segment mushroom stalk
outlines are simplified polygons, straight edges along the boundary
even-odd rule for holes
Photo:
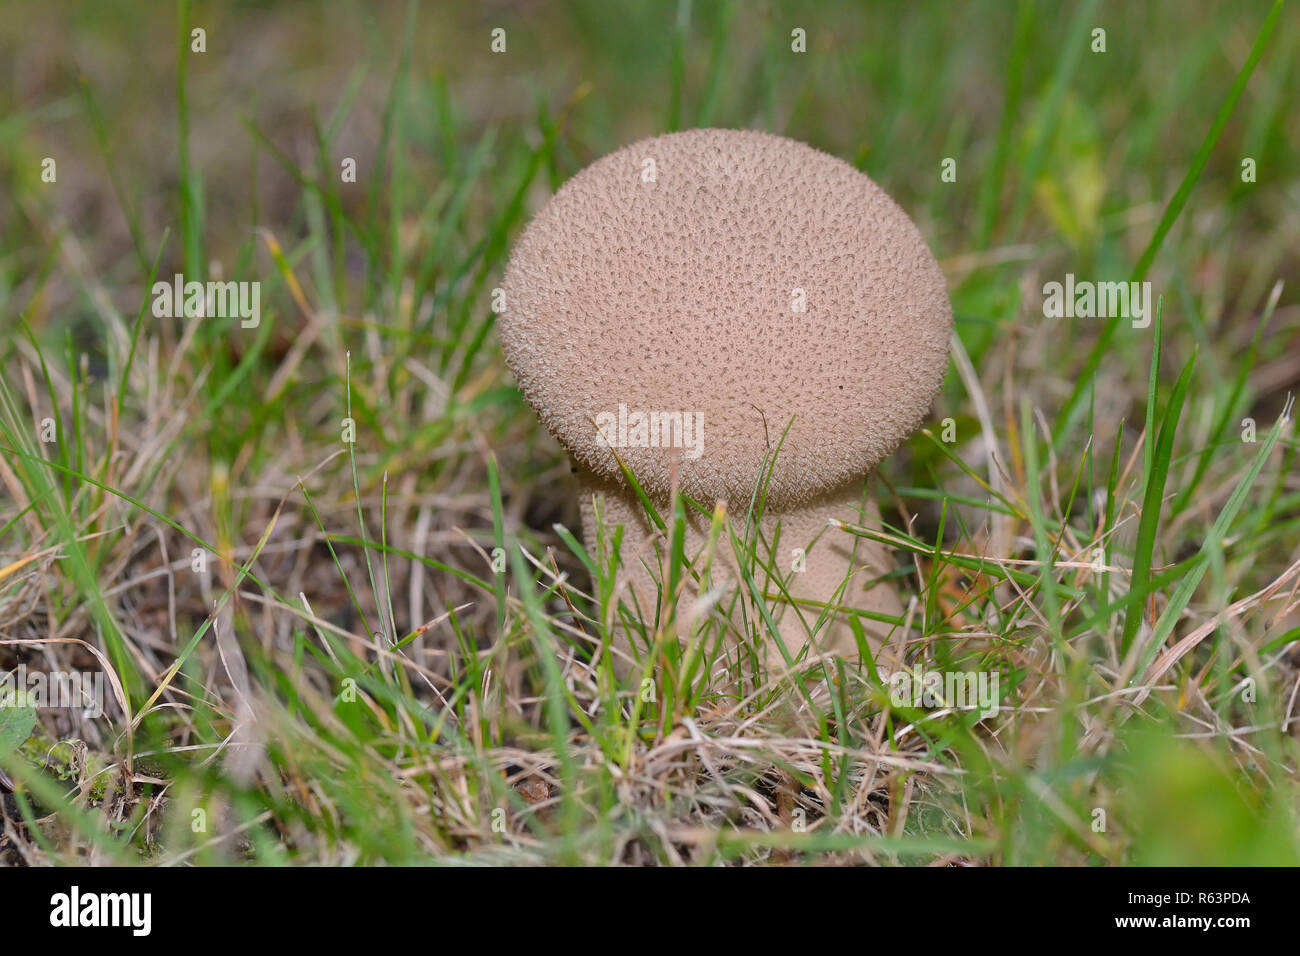
[[[902,607],[896,588],[885,577],[893,566],[885,547],[878,542],[831,525],[833,520],[878,531],[882,521],[868,482],[855,481],[824,494],[808,504],[784,510],[766,508],[760,520],[752,572],[756,583],[767,596],[782,643],[793,658],[812,640],[807,659],[815,659],[818,653],[855,659],[859,651],[847,618],[854,610],[901,619]],[[580,500],[585,548],[594,559],[606,558],[617,526],[623,526],[617,586],[626,586],[625,603],[638,609],[646,623],[654,623],[662,582],[668,580],[669,533],[654,530],[637,495],[629,488],[579,469]],[[710,583],[723,591],[720,601],[726,604],[735,593],[745,555],[737,553],[724,528],[711,563]],[[902,647],[901,628],[878,618],[858,615],[871,652],[879,660],[893,661]],[[687,511],[684,553],[698,574],[703,571],[711,521],[697,512]],[[768,668],[783,664],[783,658],[758,616],[758,621]],[[616,627],[615,667],[623,671],[631,648],[629,634]],[[693,576],[683,575],[684,587],[677,599],[686,606],[700,595]],[[743,535],[744,506],[728,511],[736,534]],[[779,573],[791,600],[786,602],[768,567]],[[657,512],[667,521],[669,503],[655,501]],[[605,542],[603,555],[599,539],[598,501]],[[833,606],[819,626],[824,604]]]

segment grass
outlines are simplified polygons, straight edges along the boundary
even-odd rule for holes
[[[0,38],[0,51],[31,66],[0,81],[0,369],[0,668],[108,674],[108,712],[0,707],[1,863],[335,863],[1194,865],[1300,862],[1297,688],[1300,684],[1300,445],[1289,396],[1300,384],[1300,132],[1293,120],[1300,33],[1282,4],[924,4],[904,11],[845,4],[568,5],[565,9],[333,5],[343,31],[302,22],[292,7],[226,7],[182,0],[171,15],[124,22],[109,3],[68,20],[64,3],[30,4],[25,38]],[[928,426],[885,465],[877,489],[886,525],[827,528],[889,546],[907,609],[895,632],[915,668],[999,675],[997,714],[896,702],[869,651],[862,612],[849,612],[863,652],[854,661],[758,652],[795,614],[816,631],[830,611],[792,601],[775,542],[759,534],[766,475],[743,515],[684,498],[648,508],[664,534],[660,601],[629,607],[617,531],[584,550],[567,461],[515,389],[495,337],[493,298],[513,239],[550,192],[593,158],[638,137],[704,123],[772,129],[838,154],[873,176],[915,219],[947,272],[956,321],[953,365]],[[1038,290],[1065,275],[1153,282],[1154,322],[1044,318]],[[261,323],[153,316],[150,288],[174,274],[261,282]],[[745,558],[737,588],[714,589],[713,554],[729,544]],[[640,651],[621,681],[609,637],[619,628]],[[703,556],[685,552],[684,525],[698,514],[709,531]],[[490,53],[489,30],[507,29],[507,53]],[[806,29],[808,53],[790,53],[792,28]],[[939,179],[946,156],[957,158],[957,183]],[[40,179],[45,156],[57,159],[57,182]]]

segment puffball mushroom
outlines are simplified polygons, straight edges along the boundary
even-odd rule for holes
[[[707,508],[723,501],[733,521],[743,522],[760,479],[771,462],[759,532],[770,547],[780,529],[775,563],[797,603],[779,610],[779,633],[790,654],[798,654],[822,610],[814,602],[899,616],[902,608],[895,588],[878,578],[892,567],[880,544],[836,528],[830,519],[870,526],[881,520],[868,490],[872,471],[923,421],[947,368],[951,310],[942,273],[912,221],[870,178],[841,160],[796,141],[756,131],[698,129],[643,139],[595,162],[567,181],[533,218],[512,251],[504,282],[505,306],[497,321],[507,362],[543,423],[573,457],[581,484],[584,545],[595,556],[598,534],[596,500],[601,497],[608,542],[616,525],[625,527],[621,555],[629,588],[652,624],[656,606],[656,581],[667,581],[668,536],[651,527],[617,460],[620,456],[665,517],[675,476],[679,490]],[[840,611],[815,636],[821,651],[850,656],[857,649]],[[689,510],[685,554],[693,557],[707,544],[708,521]],[[712,575],[736,579],[736,558],[724,534]],[[878,647],[892,627],[865,617],[861,622]],[[772,595],[779,589],[757,568],[756,581]]]

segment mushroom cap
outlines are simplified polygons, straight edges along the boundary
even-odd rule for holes
[[[940,386],[947,367],[951,309],[941,271],[910,218],[868,177],[841,160],[794,140],[754,131],[699,129],[644,139],[596,161],[566,182],[535,216],[514,247],[504,278],[505,308],[497,319],[507,362],[547,429],[593,474],[623,483],[616,450],[652,497],[667,498],[675,466],[681,491],[701,501],[747,502],[765,467],[765,456],[780,447],[767,489],[769,506],[792,507],[867,474],[920,424]],[[637,412],[694,412],[702,422],[702,453],[693,458],[679,447],[638,447]],[[625,406],[630,444],[610,449],[596,423],[607,424]]]

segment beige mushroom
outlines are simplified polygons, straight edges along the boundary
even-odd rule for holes
[[[923,421],[947,371],[951,310],[942,274],[913,222],[870,178],[836,158],[793,140],[759,132],[704,129],[664,135],[634,143],[593,163],[568,181],[536,215],[516,244],[507,269],[499,328],[507,362],[546,427],[572,455],[580,473],[585,546],[596,553],[598,496],[607,529],[623,524],[622,560],[631,594],[653,622],[658,581],[666,565],[667,539],[648,525],[643,507],[622,476],[620,457],[664,515],[674,486],[707,508],[723,501],[734,524],[743,524],[760,477],[780,444],[769,478],[760,529],[768,546],[781,532],[774,558],[797,604],[778,607],[780,636],[793,655],[805,644],[819,613],[815,601],[897,616],[902,610],[894,587],[876,579],[892,566],[882,546],[833,527],[829,519],[872,525],[880,521],[868,484],[872,471]],[[816,632],[816,645],[825,652],[854,656],[856,646],[840,612]],[[688,522],[687,556],[697,553],[706,542],[707,518]],[[892,627],[866,617],[862,623],[878,645]],[[798,548],[806,549],[803,571],[795,571]],[[737,557],[726,547],[733,582]]]

